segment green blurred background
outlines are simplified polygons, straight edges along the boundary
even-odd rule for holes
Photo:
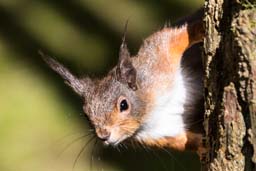
[[[81,138],[68,147],[71,142],[89,132],[90,128],[82,110],[82,101],[64,84],[62,80],[43,63],[37,52],[40,49],[61,61],[75,73],[80,75],[87,74],[94,76],[100,76],[116,64],[123,29],[125,22],[129,18],[128,35],[127,33],[128,44],[133,54],[137,51],[143,39],[155,31],[163,27],[166,22],[174,22],[177,18],[191,13],[203,4],[203,0],[64,0],[0,0],[0,171],[132,171],[146,170],[151,171],[162,170],[166,171],[181,170],[199,170],[199,162],[196,155],[189,153],[176,153],[172,151],[156,150],[138,148],[116,149],[102,147],[101,143],[97,143],[93,151],[93,142],[84,150],[73,169],[72,168],[79,152],[89,138]]]

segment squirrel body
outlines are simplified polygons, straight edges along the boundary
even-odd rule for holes
[[[193,130],[194,122],[199,121],[200,127],[202,118],[198,118],[201,112],[198,108],[198,105],[202,107],[203,92],[202,83],[202,74],[190,67],[190,61],[200,58],[200,54],[196,53],[197,56],[191,55],[185,53],[190,47],[202,41],[204,35],[201,16],[201,18],[187,22],[183,26],[174,28],[166,27],[155,33],[144,41],[137,55],[131,57],[124,38],[120,48],[118,64],[102,79],[78,78],[62,65],[53,59],[43,54],[41,54],[48,65],[63,77],[68,85],[79,95],[83,98],[84,102],[83,108],[93,126],[98,137],[106,144],[117,145],[127,140],[136,141],[150,146],[165,147],[180,150],[198,150],[201,146],[202,130],[197,131]],[[186,56],[190,57],[187,63],[182,60],[186,61]]]
[[[132,58],[132,62],[137,71],[137,79],[140,86],[138,91],[142,91],[143,98],[147,99],[145,117],[141,127],[144,127],[136,134],[135,138],[142,143],[153,146],[168,147],[180,150],[191,149],[200,144],[201,140],[201,135],[196,133],[189,132],[187,129],[184,116],[186,105],[192,108],[196,107],[193,101],[197,101],[203,98],[202,89],[202,79],[192,78],[194,75],[186,75],[186,68],[182,67],[181,59],[185,50],[195,43],[199,42],[203,39],[200,36],[198,40],[189,40],[188,26],[186,25],[179,28],[165,28],[154,34],[144,41],[144,44],[136,56]],[[193,115],[192,111],[189,115]]]

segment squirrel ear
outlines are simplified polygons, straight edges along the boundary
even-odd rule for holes
[[[85,91],[87,86],[85,81],[79,79],[75,76],[66,68],[61,64],[55,60],[50,57],[46,55],[41,51],[39,51],[39,53],[42,57],[44,61],[48,64],[48,66],[60,75],[65,81],[65,83],[69,85],[78,95],[83,96],[84,96]]]
[[[122,39],[122,43],[120,47],[119,55],[119,59],[118,64],[116,70],[116,72],[117,80],[124,83],[127,83],[129,87],[135,91],[136,89],[137,91],[136,76],[137,75],[136,70],[132,64],[130,54],[125,41],[125,36],[127,25],[127,23],[126,23],[124,35]]]

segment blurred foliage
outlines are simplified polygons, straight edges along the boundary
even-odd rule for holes
[[[202,0],[115,0],[4,0],[0,0],[0,155],[0,171],[71,171],[77,155],[89,138],[82,138],[68,146],[74,140],[89,132],[88,122],[82,111],[82,102],[63,82],[58,76],[47,68],[40,58],[37,52],[40,49],[57,58],[79,75],[84,74],[99,76],[107,72],[116,62],[125,21],[129,18],[128,35],[128,44],[131,49],[132,53],[136,53],[143,39],[163,26],[166,21],[174,21],[178,17],[189,14],[203,4]],[[199,170],[199,162],[195,154],[185,153],[186,154],[137,148],[119,149],[103,148],[99,142],[92,151],[93,140],[77,161],[73,171],[113,171],[121,170],[125,171],[134,170]]]

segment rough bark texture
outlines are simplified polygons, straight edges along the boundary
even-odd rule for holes
[[[205,5],[205,20],[206,36],[204,44],[205,86],[205,138],[204,143],[207,150],[202,159],[202,171],[251,171],[256,170],[255,164],[256,162],[256,6],[255,0],[251,1],[245,0],[206,0]]]

